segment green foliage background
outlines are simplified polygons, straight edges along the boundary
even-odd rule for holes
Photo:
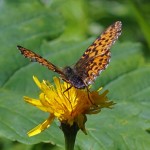
[[[85,135],[81,132],[78,133],[75,148],[77,150],[117,150],[149,150],[150,148],[150,56],[150,4],[148,0],[129,0],[125,1],[113,0],[57,0],[34,0],[30,1],[14,0],[0,0],[0,91],[0,149],[5,150],[39,150],[43,149],[60,150],[64,150],[64,142],[63,135],[56,120],[51,127],[39,135],[29,138],[25,133],[46,119],[48,115],[25,103],[22,98],[24,95],[33,97],[37,97],[39,92],[32,79],[33,74],[41,80],[43,79],[52,81],[52,76],[57,75],[36,63],[32,63],[22,57],[16,48],[16,45],[21,45],[28,48],[41,55],[55,64],[59,66],[72,65],[78,60],[84,51],[107,26],[118,20],[122,21],[123,25],[122,35],[117,42],[111,49],[112,57],[110,65],[97,79],[94,85],[94,89],[102,86],[109,91],[109,99],[117,103],[112,110],[103,110],[100,114],[89,116],[86,126],[89,135]]]

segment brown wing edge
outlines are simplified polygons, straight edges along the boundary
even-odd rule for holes
[[[43,65],[44,66],[45,66],[50,70],[55,72],[59,74],[63,77],[64,77],[64,74],[61,69],[60,69],[50,62],[39,55],[30,50],[27,49],[19,45],[17,45],[18,50],[20,51],[22,55],[24,55],[27,59],[28,57],[31,61],[35,62],[34,61],[39,63]]]

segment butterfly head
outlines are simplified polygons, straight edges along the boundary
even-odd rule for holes
[[[74,74],[74,72],[72,68],[68,66],[66,66],[63,70],[63,72],[67,78],[68,78]]]

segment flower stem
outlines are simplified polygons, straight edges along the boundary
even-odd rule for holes
[[[64,134],[65,140],[65,150],[74,150],[74,146],[77,133],[79,129],[78,125],[75,123],[71,126],[69,124],[61,123],[61,128]]]

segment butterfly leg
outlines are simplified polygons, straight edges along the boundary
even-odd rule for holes
[[[62,77],[58,77],[63,80],[67,83],[69,83],[69,81]],[[72,85],[64,91],[63,94],[73,87]]]
[[[87,85],[85,81],[84,83],[85,87],[87,91],[88,97],[89,101],[90,99],[91,104],[95,105],[92,100],[90,96],[90,92],[91,93],[88,87],[88,83]]]
[[[91,96],[90,98],[90,93],[91,93],[89,89],[87,88],[89,87],[86,87],[88,95],[88,98],[93,106],[98,107],[95,103],[93,103]]]
[[[66,89],[63,93],[64,93],[71,89],[73,86],[72,85]]]
[[[91,91],[89,89],[87,84],[85,83],[84,82],[88,95],[88,97],[92,105],[97,107],[97,105],[93,103],[92,98],[90,96]]]
[[[90,92],[91,93],[88,87],[86,87],[87,92],[88,96],[88,98],[93,105],[95,105],[92,100],[90,96]]]

